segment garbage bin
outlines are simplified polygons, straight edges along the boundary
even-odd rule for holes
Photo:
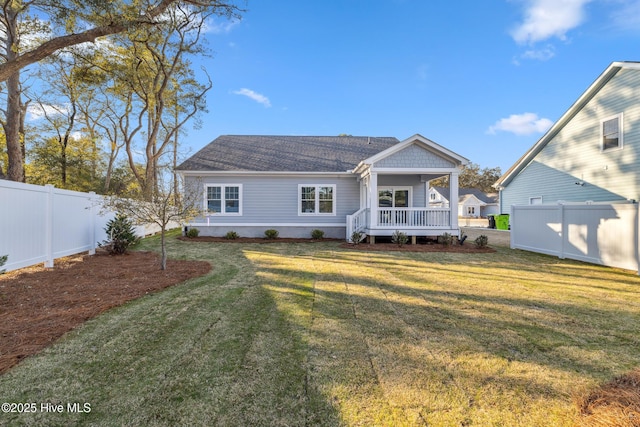
[[[488,228],[493,229],[497,228],[496,227],[496,222],[495,217],[492,213],[491,215],[488,215]]]
[[[500,230],[509,230],[509,215],[507,214],[502,214],[500,215],[496,215],[495,219],[496,223],[496,228]]]

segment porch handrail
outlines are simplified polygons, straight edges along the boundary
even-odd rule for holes
[[[351,215],[347,215],[346,220],[346,237],[349,242],[351,242],[351,238],[355,232],[363,233],[368,226],[369,218],[369,208],[362,208]]]
[[[422,228],[447,227],[451,227],[451,216],[449,208],[435,208],[415,207],[413,208],[379,208],[375,226],[381,228],[393,228],[397,227],[406,228]]]

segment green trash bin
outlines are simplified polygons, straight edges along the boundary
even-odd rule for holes
[[[496,215],[495,218],[496,224],[496,228],[500,230],[509,230],[509,215],[507,214],[502,214],[500,215]]]

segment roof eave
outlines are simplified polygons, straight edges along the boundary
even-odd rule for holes
[[[516,177],[547,144],[577,113],[617,72],[624,68],[631,69],[640,70],[640,63],[634,62],[613,62],[605,70],[570,107],[538,141],[508,170],[492,186],[499,190],[504,188]]]

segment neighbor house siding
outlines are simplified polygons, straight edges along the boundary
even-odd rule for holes
[[[344,225],[346,215],[351,214],[359,209],[359,186],[354,176],[346,176],[342,177],[321,175],[313,176],[221,176],[191,177],[187,178],[189,188],[197,188],[202,196],[202,205],[204,208],[204,189],[206,184],[242,184],[241,216],[209,215],[196,218],[193,223],[230,224],[267,224],[272,223],[285,224],[307,224],[311,223],[324,224]],[[300,184],[336,185],[336,192],[334,200],[336,207],[336,215],[299,215],[299,197],[298,193]]]
[[[501,193],[501,211],[508,214],[511,206],[528,204],[530,197],[543,197],[543,203],[598,201],[614,201],[630,199],[640,199],[640,175],[638,171],[640,163],[640,105],[640,71],[631,69],[622,69],[604,85],[544,147],[537,155],[507,186]],[[623,148],[602,151],[600,143],[601,133],[601,120],[623,112]],[[583,181],[584,185],[575,184]]]

